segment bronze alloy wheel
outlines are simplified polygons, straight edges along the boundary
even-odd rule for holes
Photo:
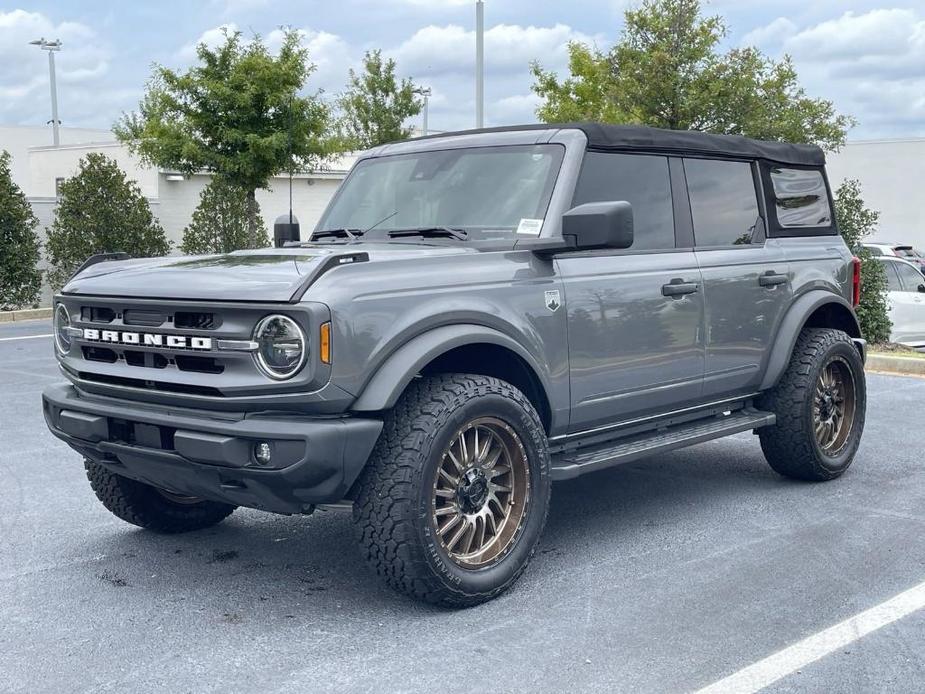
[[[853,374],[847,362],[841,356],[835,356],[827,362],[820,372],[813,395],[813,423],[816,440],[822,452],[827,456],[834,457],[841,452],[849,438],[854,424],[856,405],[856,386]]]
[[[433,484],[432,519],[440,544],[454,562],[462,568],[475,569],[487,566],[505,555],[513,546],[521,531],[530,501],[530,474],[526,452],[520,438],[510,426],[496,418],[484,417],[473,420],[459,430],[440,461]]]

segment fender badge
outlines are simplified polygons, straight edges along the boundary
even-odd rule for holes
[[[551,312],[555,312],[561,305],[559,290],[550,290],[545,292],[545,305]]]

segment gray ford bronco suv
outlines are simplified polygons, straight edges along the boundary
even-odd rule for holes
[[[859,445],[865,414],[864,344],[854,310],[859,298],[859,266],[837,232],[822,151],[815,147],[637,127],[575,124],[513,127],[456,133],[381,146],[360,157],[305,244],[217,256],[134,259],[93,258],[55,297],[55,347],[66,382],[43,392],[48,427],[83,457],[90,484],[104,506],[124,521],[160,532],[186,532],[217,524],[240,506],[284,514],[308,514],[320,505],[350,505],[362,554],[394,588],[426,601],[462,607],[497,597],[523,573],[543,529],[553,482],[738,432],[755,431],[771,468],[792,479],[829,481],[848,469]]]

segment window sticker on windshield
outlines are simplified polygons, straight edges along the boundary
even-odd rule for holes
[[[520,234],[539,235],[543,224],[544,219],[534,219],[522,218],[517,228],[516,233]]]

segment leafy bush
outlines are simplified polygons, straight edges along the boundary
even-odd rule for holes
[[[835,192],[835,213],[839,230],[848,246],[861,261],[861,302],[856,311],[864,337],[870,342],[877,343],[888,342],[892,326],[888,313],[887,291],[888,287],[886,274],[881,263],[875,260],[868,250],[863,248],[862,241],[872,233],[878,225],[880,213],[866,207],[863,200],[859,181],[851,179],[844,182]]]
[[[51,286],[56,290],[63,286],[80,265],[90,256],[98,253],[123,251],[134,257],[164,256],[170,251],[170,245],[159,222],[155,219],[145,198],[136,182],[128,180],[116,162],[99,153],[90,153],[80,161],[78,173],[61,184],[59,202],[52,227],[48,231],[46,246],[49,263],[48,279]]]
[[[256,223],[257,227],[255,245],[250,245],[248,200],[246,191],[217,177],[201,192],[199,205],[194,212],[190,225],[184,229],[181,249],[184,254],[201,254],[224,253],[251,247],[268,247],[270,243],[265,225],[260,215],[259,206],[256,207]]]
[[[34,230],[38,223],[26,198],[19,187],[12,180],[10,168],[10,154],[0,150],[0,310],[18,309],[37,301],[41,286],[41,273],[36,266],[39,260],[39,242]]]

